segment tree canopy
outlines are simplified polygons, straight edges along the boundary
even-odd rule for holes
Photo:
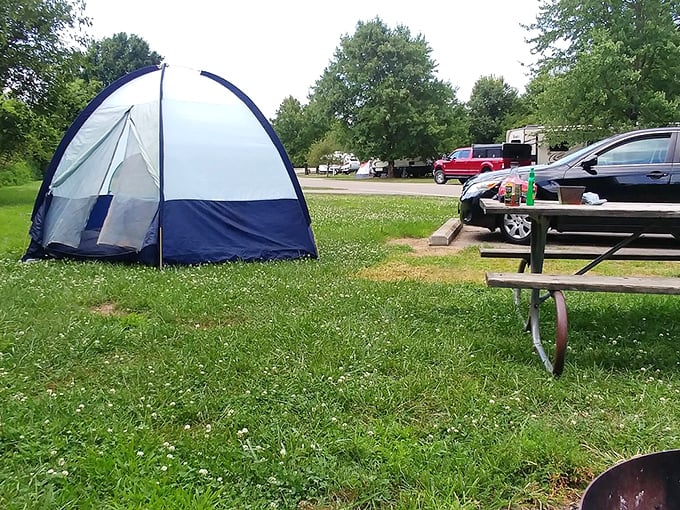
[[[680,120],[680,83],[677,79],[680,68],[680,33],[677,25],[680,4],[679,0],[618,0],[607,2],[596,0],[544,0],[535,23],[528,27],[535,35],[530,41],[535,52],[541,57],[535,70],[544,87],[536,100],[536,105],[545,124],[579,126],[580,137],[584,139],[600,137],[610,133],[633,128],[659,125]]]
[[[504,119],[509,113],[513,112],[518,100],[517,90],[507,84],[503,78],[491,75],[479,78],[473,87],[468,105],[470,120],[470,132],[472,141],[479,143],[489,143],[505,140]]]
[[[34,104],[40,103],[45,97],[50,84],[59,78],[60,68],[70,61],[67,57],[75,51],[77,46],[87,41],[85,30],[90,21],[84,16],[84,0],[0,0],[0,90],[27,103]]]
[[[83,77],[88,80],[96,79],[105,85],[109,84],[132,71],[150,65],[159,65],[164,58],[159,54],[151,50],[148,43],[140,37],[134,34],[129,35],[121,32],[110,37],[101,39],[90,44],[85,54],[85,63],[83,71]]]
[[[336,119],[343,130],[343,137],[361,158],[377,157],[388,160],[403,157],[428,157],[448,149],[451,140],[465,135],[465,128],[456,129],[461,125],[457,120],[456,109],[460,108],[451,85],[435,78],[435,64],[430,56],[431,50],[422,35],[411,36],[409,29],[403,26],[391,30],[380,18],[367,22],[359,22],[353,35],[344,35],[331,62],[315,85],[313,95],[325,108],[329,117]]]
[[[317,165],[310,158],[310,147],[317,141],[321,140],[330,129],[332,123],[324,117],[317,102],[313,101],[307,105],[303,105],[295,98],[288,96],[282,102],[277,111],[272,124],[294,165],[301,166],[308,164]],[[334,147],[331,152],[340,148]]]
[[[161,58],[144,40],[134,35],[121,34],[93,43],[86,32],[90,22],[84,15],[84,0],[0,0],[0,170],[18,162],[24,162],[36,169],[44,168],[65,131],[78,114],[103,86],[121,75],[144,65],[159,63]]]

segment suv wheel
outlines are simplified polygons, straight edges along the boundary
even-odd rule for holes
[[[529,216],[518,214],[507,214],[502,217],[500,225],[500,230],[504,239],[509,242],[515,244],[529,244],[531,232],[531,222]]]
[[[440,169],[434,171],[434,181],[438,184],[446,184],[447,180],[447,179],[442,170]]]

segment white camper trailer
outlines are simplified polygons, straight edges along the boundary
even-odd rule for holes
[[[506,134],[506,142],[515,143],[525,143],[532,146],[532,157],[537,164],[549,164],[556,161],[569,152],[570,148],[566,143],[555,141],[553,134],[551,144],[548,140],[548,136],[544,127],[539,125],[527,125],[527,126],[508,130]]]

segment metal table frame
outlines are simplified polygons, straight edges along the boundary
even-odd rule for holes
[[[532,226],[530,244],[530,269],[532,273],[542,273],[543,269],[545,249],[547,244],[547,234],[552,218],[556,216],[612,216],[650,219],[644,227],[624,238],[618,243],[575,273],[581,276],[628,245],[650,229],[654,222],[662,218],[680,219],[680,204],[658,203],[636,203],[608,202],[599,206],[561,204],[554,201],[537,201],[532,207],[525,204],[517,206],[507,206],[503,203],[493,199],[481,199],[481,207],[488,214],[525,214],[531,217]],[[556,375],[561,374],[564,364],[564,354],[567,342],[567,313],[565,300],[561,291],[554,290],[543,293],[540,289],[531,289],[528,317],[524,325],[526,331],[530,331],[534,347],[547,370]],[[553,364],[543,348],[540,332],[540,305],[552,297],[556,308],[556,355]],[[519,288],[514,293],[515,304],[519,306]]]

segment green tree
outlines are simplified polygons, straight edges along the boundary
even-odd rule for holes
[[[45,100],[51,108],[35,108],[22,101],[7,94],[0,97],[0,156],[0,169],[11,163],[23,160],[41,170],[45,168],[64,133],[78,114],[96,94],[101,87],[99,82],[87,82],[79,78],[69,81],[59,80],[58,84],[49,89],[49,96]]]
[[[545,123],[554,126],[579,126],[572,134],[573,141],[584,141],[631,128],[660,125],[680,121],[680,83],[677,79],[680,69],[680,34],[677,23],[680,13],[680,2],[676,0],[618,0],[610,2],[595,0],[544,0],[535,23],[527,27],[536,34],[531,40],[534,51],[541,57],[534,72],[543,76],[544,89],[536,98],[538,109]]]
[[[45,98],[51,85],[59,78],[60,70],[69,55],[75,51],[75,47],[86,42],[85,28],[90,24],[84,13],[84,0],[0,0],[0,90],[31,104],[38,104]]]
[[[354,36],[344,35],[331,62],[315,85],[313,95],[328,112],[328,116],[337,120],[342,131],[343,142],[354,150],[360,158],[377,157],[388,161],[403,157],[429,157],[448,149],[450,141],[461,134],[456,132],[462,123],[456,116],[457,101],[451,85],[435,77],[436,64],[430,56],[431,50],[422,35],[412,37],[407,27],[399,26],[395,29],[388,28],[378,17],[369,22],[358,22]]]
[[[310,149],[314,143],[324,138],[334,125],[333,120],[326,117],[318,102],[312,99],[308,105],[303,105],[295,98],[288,96],[283,100],[276,113],[276,117],[272,120],[272,124],[294,165],[298,167],[312,164],[308,159]]]
[[[507,84],[503,78],[491,75],[482,77],[477,80],[473,87],[468,105],[470,120],[470,134],[473,142],[480,143],[486,143],[499,142],[505,139],[504,123],[505,118],[513,113],[518,103],[518,91]]]
[[[306,155],[308,147],[303,147],[302,136],[301,135],[303,127],[303,107],[300,101],[291,96],[287,96],[282,102],[277,110],[275,119],[272,121],[272,125],[288,154],[294,166],[298,166],[305,163]]]
[[[310,165],[317,168],[321,164],[341,163],[342,162],[335,158],[334,153],[337,152],[343,152],[342,147],[338,139],[337,133],[330,131],[323,138],[312,143],[307,154],[307,159]]]
[[[95,79],[102,82],[105,86],[134,70],[150,65],[159,65],[164,58],[159,54],[151,50],[148,43],[140,37],[134,34],[129,35],[122,32],[90,44],[85,55],[85,65],[83,73],[83,77],[88,80]]]
[[[84,30],[90,23],[84,15],[84,2],[80,0],[0,0],[0,120],[0,170],[7,171],[9,165],[41,168],[48,161],[65,129],[74,115],[68,105],[72,98],[68,93],[74,74],[79,67],[78,47],[88,42]]]

